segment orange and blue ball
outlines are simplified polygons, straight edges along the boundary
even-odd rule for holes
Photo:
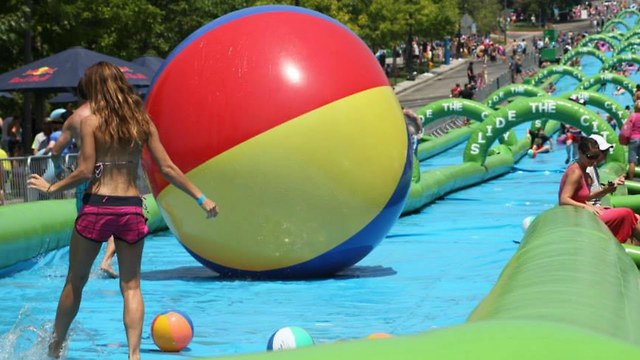
[[[194,334],[194,329],[193,324],[189,316],[183,312],[175,310],[171,310],[159,314],[155,317],[151,325],[151,333],[153,341],[160,350],[167,352],[177,352],[188,346],[192,339]]]
[[[220,215],[209,221],[195,201],[167,182],[146,153],[144,165],[161,211],[170,228],[187,251],[202,264],[225,276],[269,278],[307,278],[331,275],[358,262],[380,243],[401,213],[410,184],[411,154],[402,110],[383,70],[367,45],[344,25],[318,12],[291,6],[258,6],[230,13],[204,26],[185,39],[168,57],[154,79],[145,103],[166,149],[175,164],[208,196],[218,203]]]

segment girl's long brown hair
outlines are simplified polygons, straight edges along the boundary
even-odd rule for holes
[[[143,105],[141,98],[135,94],[132,88],[128,83],[124,74],[117,66],[107,62],[99,62],[86,69],[86,70],[78,85],[78,92],[80,97],[88,101],[92,112],[100,121],[98,128],[99,134],[106,142],[116,145],[128,145],[132,147],[142,147],[149,137],[151,120]]]

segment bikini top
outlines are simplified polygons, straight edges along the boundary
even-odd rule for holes
[[[132,160],[127,160],[129,161],[106,161],[96,162],[94,169],[94,174],[95,178],[100,178],[103,173],[104,168],[105,166],[120,165],[129,165],[134,164],[136,163]]]

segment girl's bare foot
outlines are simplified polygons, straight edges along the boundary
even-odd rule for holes
[[[61,355],[63,343],[59,341],[54,338],[54,340],[53,338],[49,344],[48,353],[48,357],[55,359],[59,359]]]
[[[114,271],[110,264],[101,264],[100,269],[103,273],[104,273],[110,278],[114,279],[118,278],[118,274]]]

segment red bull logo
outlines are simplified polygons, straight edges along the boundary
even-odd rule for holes
[[[128,67],[124,66],[119,66],[119,68],[123,73],[127,79],[147,79],[147,76],[141,73],[137,73]]]
[[[58,69],[45,66],[44,67],[40,67],[36,69],[27,71],[22,75],[29,75],[40,76],[49,74],[49,75],[54,73],[54,72]]]
[[[46,66],[42,66],[34,69],[30,69],[25,72],[19,77],[15,77],[9,80],[9,83],[15,84],[16,83],[41,82],[48,80],[55,72],[58,69]]]

